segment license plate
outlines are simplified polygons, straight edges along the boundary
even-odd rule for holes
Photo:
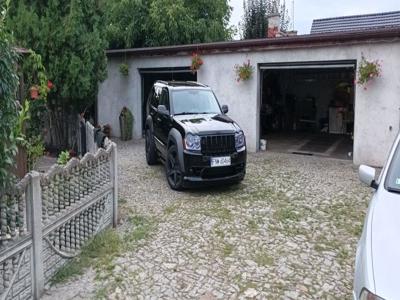
[[[217,167],[226,166],[230,166],[231,164],[231,157],[229,156],[225,156],[227,157],[211,157],[211,167]]]

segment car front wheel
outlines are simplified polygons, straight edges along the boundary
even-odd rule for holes
[[[168,183],[172,189],[177,190],[182,190],[183,186],[183,173],[182,173],[179,161],[177,147],[173,144],[168,150],[167,158],[166,163],[166,174]]]

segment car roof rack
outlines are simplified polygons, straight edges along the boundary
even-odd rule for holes
[[[173,87],[209,87],[206,85],[198,82],[192,81],[171,81],[157,80],[156,83],[158,83]]]

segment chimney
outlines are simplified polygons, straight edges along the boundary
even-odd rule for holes
[[[275,14],[268,15],[267,19],[268,21],[268,27],[267,34],[267,38],[274,38],[279,36],[280,34],[280,14],[278,13],[273,13]]]

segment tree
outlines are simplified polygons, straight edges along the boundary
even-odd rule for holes
[[[281,5],[279,0],[245,0],[243,6],[244,4],[244,15],[242,21],[240,25],[242,31],[241,34],[243,39],[265,38],[268,27],[268,15],[272,14],[279,13],[281,18],[281,22],[280,26],[282,31],[286,31],[288,29],[290,21],[287,10],[285,0]]]
[[[53,82],[54,87],[48,94],[47,102],[50,113],[49,118],[52,132],[53,144],[58,145],[64,148],[69,147],[70,136],[74,134],[69,128],[74,125],[70,117],[83,111],[94,104],[97,95],[99,82],[105,79],[106,71],[106,58],[105,54],[106,42],[104,35],[104,24],[102,20],[102,14],[97,0],[40,0],[36,1],[26,0],[19,0],[13,2],[7,24],[8,28],[12,29],[18,45],[32,49],[42,57],[43,64],[47,71],[48,78]]]
[[[17,55],[12,46],[12,37],[7,33],[4,22],[7,11],[7,2],[6,5],[0,5],[0,91],[0,169],[0,196],[13,180],[9,173],[10,169],[14,164],[14,159],[17,152],[17,140],[14,133],[17,122],[17,110],[15,97],[19,81],[16,68],[17,62]]]
[[[220,41],[230,39],[233,33],[232,27],[229,27],[229,20],[232,8],[229,5],[227,0],[214,0],[216,1],[202,0],[195,1],[189,0],[127,0],[107,1],[105,0],[103,5],[106,16],[107,24],[106,35],[109,42],[109,48],[120,48],[154,46],[172,45],[181,44]]]

